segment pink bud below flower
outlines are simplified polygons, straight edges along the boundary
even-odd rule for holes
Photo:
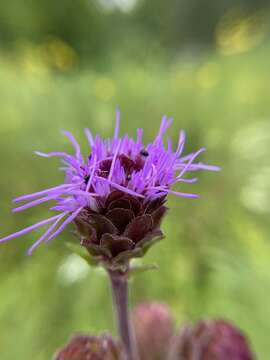
[[[167,305],[161,303],[157,303],[143,303],[136,307],[133,312],[133,317],[135,329],[135,332],[141,360],[165,360],[170,346],[170,343],[174,333],[174,322],[170,310]]]

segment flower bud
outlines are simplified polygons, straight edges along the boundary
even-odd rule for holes
[[[254,360],[255,358],[251,351],[247,340],[240,330],[232,324],[224,320],[210,320],[208,321],[200,321],[196,326],[184,326],[179,337],[175,338],[171,355],[170,360]]]
[[[107,198],[103,205],[102,210],[99,214],[89,209],[82,210],[75,220],[81,244],[86,248],[93,258],[100,259],[106,267],[112,270],[116,270],[125,266],[130,258],[142,256],[153,243],[154,241],[163,237],[160,227],[160,223],[167,209],[164,205],[165,199],[161,198],[145,203],[141,200],[132,196],[119,191],[113,191]]]
[[[136,307],[133,312],[133,318],[138,347],[141,360],[162,360],[166,359],[171,341],[174,331],[174,322],[170,310],[167,305],[159,303],[143,303]]]
[[[121,350],[119,344],[112,339],[109,335],[105,334],[97,337],[95,336],[90,336],[80,335],[73,337],[65,347],[58,352],[54,360],[123,360],[123,354],[121,354]]]

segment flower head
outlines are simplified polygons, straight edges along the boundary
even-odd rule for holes
[[[170,360],[191,360],[195,359],[206,360],[254,360],[255,358],[250,349],[248,342],[245,337],[239,329],[229,322],[224,320],[218,319],[220,320],[215,320],[201,321],[193,327],[191,326],[184,326],[179,337],[176,339]]]
[[[153,142],[146,145],[142,144],[143,130],[138,128],[136,140],[126,135],[119,138],[119,112],[117,112],[114,136],[110,139],[103,140],[99,136],[93,137],[89,129],[85,130],[90,149],[87,158],[83,157],[79,144],[71,133],[64,131],[64,135],[70,140],[74,148],[75,153],[71,155],[65,152],[38,153],[42,158],[59,157],[64,165],[61,169],[66,174],[64,183],[54,187],[14,199],[14,203],[24,203],[12,210],[18,212],[46,202],[53,201],[55,205],[49,209],[56,213],[51,217],[1,239],[1,243],[28,233],[42,226],[49,225],[48,229],[29,249],[29,255],[39,245],[43,242],[48,242],[60,234],[69,223],[75,221],[82,245],[86,247],[91,255],[114,266],[134,256],[141,256],[154,240],[161,237],[160,223],[166,211],[164,204],[168,194],[189,198],[197,198],[197,195],[173,190],[175,184],[184,182],[189,183],[196,182],[196,178],[185,177],[188,173],[203,169],[217,171],[218,167],[206,165],[200,162],[194,163],[195,159],[203,152],[203,148],[186,156],[182,156],[185,142],[185,133],[180,131],[179,140],[175,151],[170,139],[164,144],[164,135],[173,120],[164,117],[157,135]]]
[[[124,355],[119,344],[112,339],[110,335],[104,334],[100,336],[92,336],[80,335],[74,336],[66,346],[57,353],[54,359],[57,360],[124,360]]]

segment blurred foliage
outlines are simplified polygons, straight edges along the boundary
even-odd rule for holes
[[[106,62],[110,53],[116,51],[141,61],[161,50],[168,55],[175,54],[180,50],[188,48],[201,48],[202,45],[213,46],[216,41],[216,29],[222,24],[229,25],[229,29],[237,27],[239,19],[244,20],[236,36],[245,37],[246,32],[251,32],[261,23],[265,25],[269,34],[270,5],[269,0],[221,0],[217,1],[207,0],[172,0],[168,2],[161,0],[150,1],[142,0],[64,0],[60,1],[50,0],[27,0],[23,2],[18,0],[0,2],[0,38],[1,46],[10,49],[16,48],[21,39],[26,39],[37,44],[45,42],[52,37],[59,38],[73,48],[82,58],[83,63],[86,57],[97,65]],[[223,36],[218,40],[223,44]]]
[[[164,224],[166,238],[152,249],[142,263],[158,263],[160,270],[137,276],[132,282],[132,303],[152,299],[166,301],[172,308],[179,322],[210,316],[225,317],[234,321],[248,333],[260,360],[269,360],[270,311],[268,305],[270,290],[269,263],[270,259],[269,226],[270,200],[270,124],[269,83],[270,73],[268,61],[270,54],[267,1],[222,1],[218,2],[172,1],[169,8],[166,2],[126,1],[27,1],[0,2],[0,158],[1,168],[0,185],[1,207],[0,222],[1,236],[31,224],[47,216],[46,207],[30,209],[23,214],[10,215],[11,198],[62,183],[62,174],[56,171],[59,161],[35,158],[33,151],[72,150],[58,131],[64,128],[74,132],[87,151],[82,129],[88,127],[106,137],[113,132],[115,107],[120,106],[122,119],[121,130],[134,134],[137,127],[144,127],[146,141],[151,141],[164,113],[175,118],[170,134],[176,144],[179,129],[184,127],[188,136],[186,153],[205,145],[208,150],[202,157],[205,162],[222,166],[222,173],[216,174],[203,172],[199,174],[200,182],[180,189],[193,189],[201,195],[201,200],[169,199],[170,212]],[[39,236],[39,231],[1,246],[0,257],[0,332],[1,360],[25,359],[48,360],[56,348],[61,346],[74,331],[97,332],[113,328],[108,282],[102,271],[89,269],[86,264],[64,246],[64,241],[74,239],[68,231],[52,242],[39,248],[30,258],[25,255],[27,247]],[[200,51],[178,51],[186,45],[193,49],[195,44],[212,44],[212,50],[202,47]]]

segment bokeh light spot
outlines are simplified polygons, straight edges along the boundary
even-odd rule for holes
[[[233,55],[245,52],[260,44],[266,35],[266,21],[263,12],[259,11],[249,14],[239,7],[235,7],[226,12],[218,24],[216,31],[216,44],[221,53],[225,55]]]
[[[53,38],[44,43],[39,48],[41,56],[44,62],[51,66],[51,67],[61,71],[66,72],[73,70],[78,62],[78,57],[74,49],[65,42],[58,38]]]
[[[82,259],[78,256],[74,254],[70,254],[64,261],[60,266],[57,273],[57,277],[61,285],[66,286],[72,285],[74,283],[84,279],[88,274],[90,270],[90,269],[89,265]]]

